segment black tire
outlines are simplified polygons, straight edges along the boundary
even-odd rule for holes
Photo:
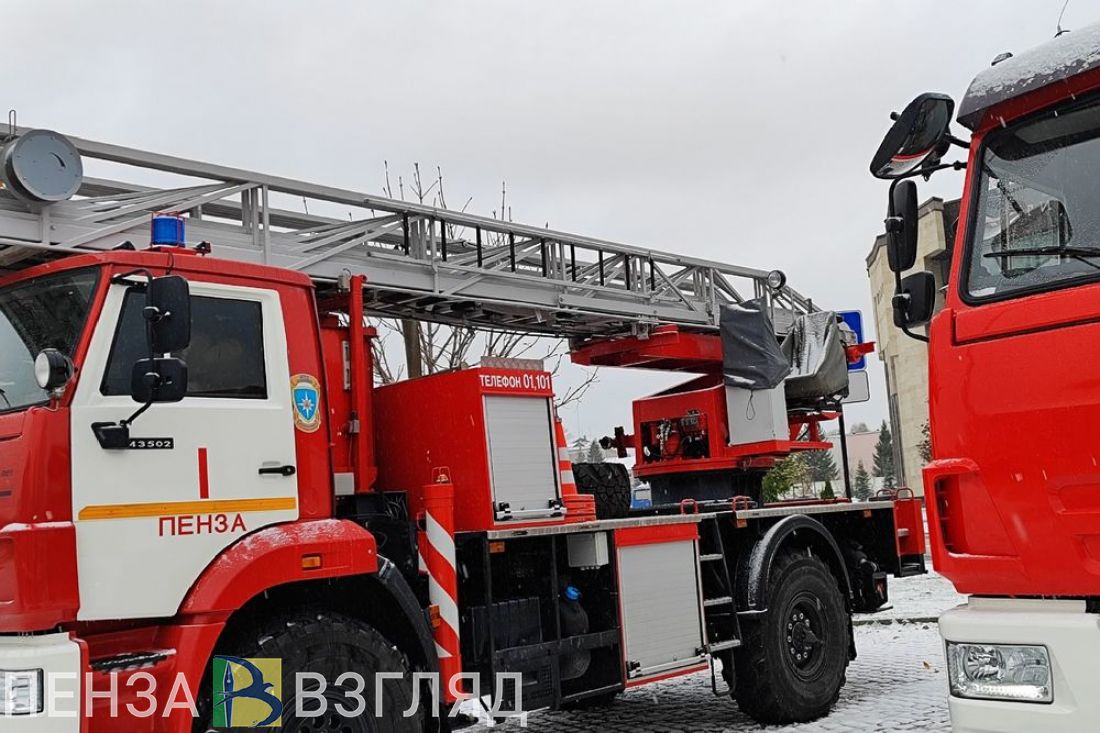
[[[741,710],[761,724],[786,724],[812,721],[828,713],[839,697],[849,660],[850,638],[849,616],[837,581],[822,561],[803,550],[785,552],[776,557],[769,578],[769,609],[761,620],[743,623],[743,645],[735,652],[736,682],[734,696]]]
[[[219,648],[216,653],[246,658],[276,658],[282,660],[282,699],[284,706],[281,729],[289,733],[312,733],[316,731],[345,731],[349,733],[420,733],[430,700],[420,696],[421,709],[416,716],[404,717],[403,712],[411,708],[414,699],[412,677],[407,659],[374,628],[356,619],[341,615],[303,611],[259,623]],[[299,700],[296,696],[296,675],[301,672],[318,673],[327,680],[328,715],[314,718],[297,717],[298,709],[316,710],[319,704],[312,699]],[[344,691],[355,689],[356,685],[348,682],[338,687],[335,680],[346,672],[356,672],[366,681],[361,696],[366,702],[363,715],[347,719],[335,711],[336,703],[347,709],[354,709],[358,704],[354,697],[345,697]],[[199,703],[199,713],[194,730],[209,731],[212,720],[213,694],[208,671]],[[376,717],[375,677],[380,672],[403,672],[401,680],[383,680],[381,717]],[[302,686],[311,690],[308,680]]]
[[[595,497],[597,518],[602,519],[610,519],[626,517],[629,513],[631,506],[631,475],[624,465],[616,463],[573,463],[574,480],[580,493],[591,494]]]

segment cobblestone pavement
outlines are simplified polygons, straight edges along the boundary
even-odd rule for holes
[[[944,733],[950,730],[946,701],[947,691],[942,648],[936,624],[924,621],[908,622],[904,617],[923,619],[955,605],[961,600],[945,580],[933,575],[892,582],[893,608],[884,617],[862,617],[856,628],[858,657],[848,669],[848,679],[835,709],[827,718],[808,724],[763,728],[740,712],[730,698],[716,698],[711,691],[709,674],[698,674],[626,692],[609,708],[591,711],[531,714],[527,730],[541,732],[606,731],[617,733],[782,731],[792,733],[828,732],[841,733],[892,733],[899,730]],[[514,721],[496,728],[503,731],[520,731],[519,725]]]

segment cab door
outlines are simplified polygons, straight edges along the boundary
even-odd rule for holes
[[[934,449],[937,460],[925,471],[934,547],[941,546],[936,562],[964,593],[1009,595],[1077,595],[1100,586],[1100,455],[1095,434],[1100,415],[1100,190],[1096,173],[1100,160],[1100,99],[1094,95],[1002,127],[999,123],[975,138],[970,166],[969,221],[964,223],[964,250],[956,260],[947,310],[932,323],[930,359]]]
[[[1093,427],[1100,421],[1100,395],[1097,368],[1100,363],[1100,285],[1093,284],[970,307],[964,306],[934,323],[933,341],[947,345],[952,325],[954,345],[932,351],[931,410],[936,419],[936,458],[951,459],[941,470],[934,463],[926,493],[936,515],[945,555],[937,559],[937,568],[948,572],[963,593],[1073,594],[1075,588],[1095,587],[1100,578],[1100,459]]]
[[[154,405],[131,424],[129,448],[111,451],[101,447],[90,425],[128,418],[139,406],[128,393],[132,363],[149,354],[141,312],[145,299],[143,285],[111,284],[71,406],[73,516],[76,526],[82,620],[172,616],[195,581],[218,554],[249,531],[298,518],[298,485],[295,462],[295,417],[282,309],[277,291],[191,281],[192,337],[190,346],[178,355],[189,365],[188,393],[180,403]]]

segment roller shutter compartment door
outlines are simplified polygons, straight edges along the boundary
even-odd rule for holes
[[[700,595],[694,540],[622,547],[619,551],[619,568],[624,630],[625,657],[629,664],[628,676],[638,678],[685,667],[704,661]]]
[[[485,413],[494,498],[496,505],[507,503],[513,515],[551,514],[551,502],[559,499],[557,453],[549,399],[542,397],[518,397],[489,395],[485,397]]]

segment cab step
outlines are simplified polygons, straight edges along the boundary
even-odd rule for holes
[[[708,654],[714,654],[731,649],[738,648],[741,646],[740,640],[734,639],[707,644],[705,648]]]

